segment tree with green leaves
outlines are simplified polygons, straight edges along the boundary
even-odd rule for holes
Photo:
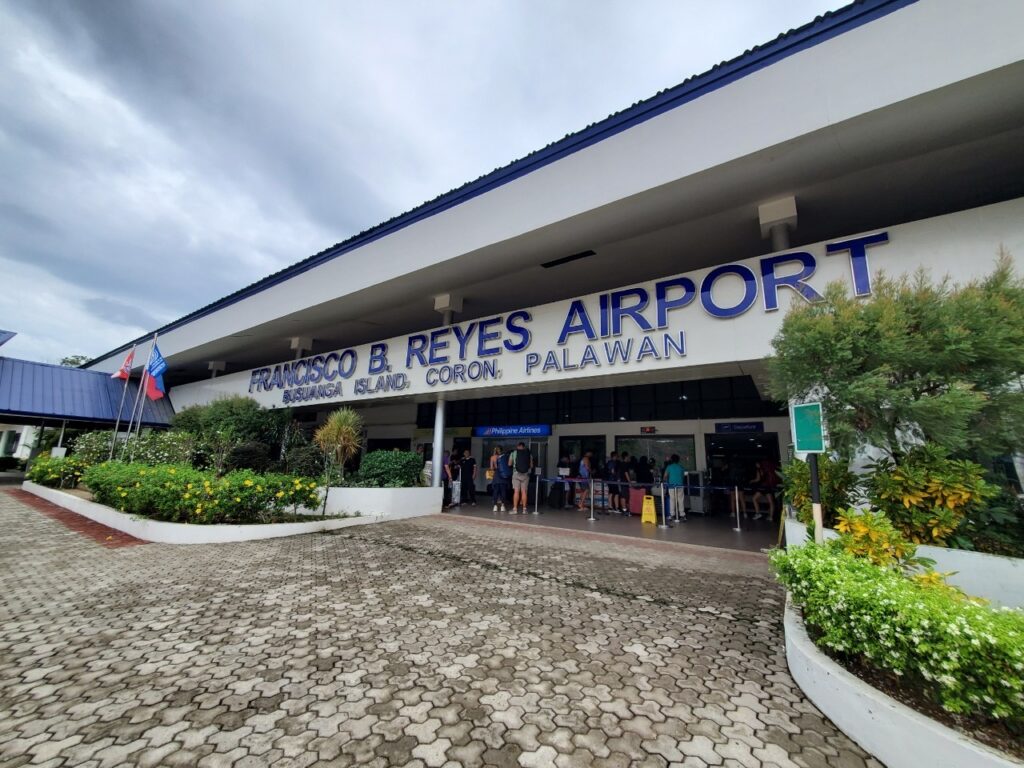
[[[79,367],[90,360],[91,358],[85,355],[70,355],[62,358],[59,364],[62,366],[71,367]]]
[[[950,454],[982,459],[1018,450],[1024,438],[1024,281],[1015,271],[1010,256],[1002,251],[990,275],[957,287],[948,277],[934,283],[924,271],[900,278],[876,277],[870,298],[851,297],[843,284],[829,285],[822,301],[793,308],[773,341],[774,356],[768,358],[771,396],[784,401],[821,400],[833,448],[847,457],[865,443],[877,447],[897,461],[915,445],[931,442]]]

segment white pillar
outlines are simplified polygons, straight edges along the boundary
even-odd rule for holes
[[[442,487],[444,475],[444,466],[443,462],[445,427],[445,417],[446,401],[443,394],[439,394],[436,403],[431,465],[431,483],[433,487]],[[451,324],[453,314],[451,309],[444,309],[443,314],[443,322],[446,327]]]
[[[443,482],[444,474],[443,456],[444,452],[445,417],[445,400],[443,395],[437,397],[433,439],[431,473],[433,487],[441,487]]]

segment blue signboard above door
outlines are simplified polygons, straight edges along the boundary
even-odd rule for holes
[[[753,433],[764,432],[764,422],[738,422],[734,423],[715,423],[715,429],[716,433],[723,434]]]
[[[512,425],[510,426],[495,426],[473,427],[473,437],[521,438],[530,437],[547,437],[551,435],[551,425]]]

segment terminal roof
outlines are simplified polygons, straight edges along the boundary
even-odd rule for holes
[[[37,423],[41,421],[63,421],[113,425],[117,418],[117,410],[122,398],[123,382],[105,373],[4,357],[0,357],[0,421],[11,423]],[[174,413],[167,397],[155,401],[145,399],[142,426],[168,426]],[[129,382],[121,415],[122,424],[127,425],[139,385],[135,380]]]

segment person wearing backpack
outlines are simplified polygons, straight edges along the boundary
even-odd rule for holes
[[[512,469],[502,448],[499,446],[495,448],[495,452],[491,459],[492,483],[492,498],[494,505],[493,512],[498,512],[500,506],[500,512],[504,513],[508,487],[512,477]]]
[[[519,514],[521,499],[522,514],[527,514],[529,480],[531,471],[534,465],[532,454],[523,442],[519,442],[515,450],[509,455],[508,464],[512,470],[513,506],[511,514]]]

